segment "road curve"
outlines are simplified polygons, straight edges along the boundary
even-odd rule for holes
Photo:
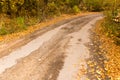
[[[90,35],[89,30],[92,28],[96,21],[102,18],[102,14],[92,14],[90,15],[84,16],[75,18],[70,20],[67,20],[61,23],[57,23],[54,27],[51,26],[48,28],[43,29],[36,32],[32,34],[28,37],[20,40],[14,45],[6,49],[1,52],[0,53],[5,54],[5,56],[0,57],[0,80],[77,80],[79,73],[79,80],[86,80],[88,76],[80,72],[87,68],[87,66],[85,61],[88,57],[89,59],[89,49],[85,46],[89,41],[90,43]]]

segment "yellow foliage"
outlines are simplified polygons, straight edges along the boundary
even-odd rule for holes
[[[106,34],[100,24],[104,21],[102,20],[98,22],[97,25],[96,31],[100,36],[100,38],[103,43],[102,48],[106,51],[108,52],[105,54],[104,54],[108,59],[108,60],[105,64],[106,69],[107,71],[107,75],[111,77],[111,80],[120,80],[120,46],[117,46],[112,39],[108,38],[105,34]]]

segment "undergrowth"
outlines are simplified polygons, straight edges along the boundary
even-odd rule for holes
[[[120,23],[114,22],[115,21],[105,19],[103,23],[102,24],[103,30],[104,28],[105,35],[109,37],[115,41],[113,42],[117,45],[120,45]]]
[[[28,26],[35,25],[37,22],[37,18],[33,17],[35,18],[30,17],[32,18],[19,17],[15,18],[12,19],[6,16],[3,16],[0,21],[0,35],[3,35],[10,34],[22,31],[27,29]]]

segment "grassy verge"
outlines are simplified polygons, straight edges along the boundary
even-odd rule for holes
[[[36,23],[37,23],[37,18],[33,17],[27,18],[23,17],[19,17],[13,18],[12,19],[8,16],[4,14],[0,14],[0,34],[1,36],[4,35],[15,33],[22,31],[27,29],[28,26],[33,25]]]
[[[96,29],[96,33],[100,36],[100,38],[103,44],[102,45],[102,49],[104,49],[107,53],[104,54],[103,52],[103,54],[107,57],[108,61],[106,63],[105,61],[105,66],[107,73],[108,76],[110,76],[111,80],[120,80],[120,46],[115,43],[117,41],[113,40],[116,38],[116,34],[118,31],[113,28],[113,26],[116,27],[114,23],[110,23],[111,26],[108,27],[107,22],[106,25],[100,25],[103,24],[105,20],[100,20],[102,21],[97,22],[96,27],[97,25]],[[106,28],[107,27],[109,28]],[[111,31],[112,30],[114,31]]]

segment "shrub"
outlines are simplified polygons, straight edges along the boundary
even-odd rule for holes
[[[0,34],[0,35],[4,35],[17,32],[27,29],[26,25],[25,24],[24,18],[23,17],[19,17],[17,18],[13,18],[15,19],[8,21],[10,22],[2,21],[2,23],[5,23],[1,25]]]
[[[53,2],[49,3],[48,4],[48,9],[47,13],[50,17],[51,14],[51,16],[55,15],[60,14],[60,12],[58,6]]]
[[[23,17],[20,17],[16,18],[17,23],[17,27],[19,30],[23,30],[27,28],[26,27],[25,22]]]
[[[73,13],[79,13],[80,12],[80,8],[79,10],[78,6],[75,5],[73,8]]]
[[[103,24],[103,27],[105,31],[107,36],[108,36],[112,39],[113,39],[116,44],[119,45],[120,45],[120,23],[117,23],[111,20],[106,19]]]
[[[4,35],[8,34],[7,28],[6,30],[3,26],[0,30],[0,35]]]
[[[105,32],[106,32],[106,35],[113,39],[116,44],[119,45],[120,45],[120,23],[115,21],[115,20],[116,17],[120,17],[118,14],[120,13],[119,9],[120,9],[119,7],[120,5],[119,1],[120,1],[120,0],[110,0],[106,0],[104,5],[105,9],[105,12],[104,13],[106,17],[105,18],[104,24],[103,24]]]

